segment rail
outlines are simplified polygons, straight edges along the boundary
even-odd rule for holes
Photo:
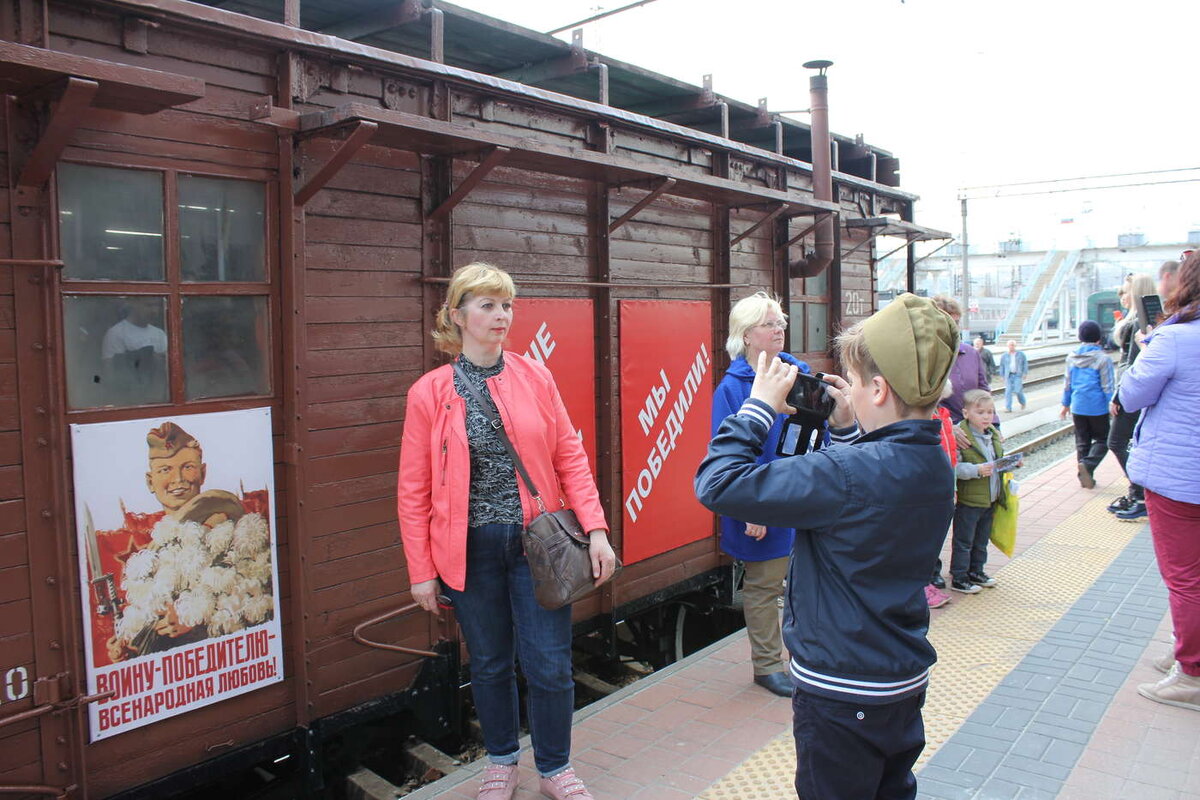
[[[1010,453],[1030,453],[1040,449],[1062,438],[1071,434],[1074,430],[1073,425],[1068,424],[1053,430],[1019,446],[1012,449]]]
[[[368,639],[360,633],[366,628],[384,622],[421,607],[416,603],[411,603],[401,607],[369,619],[356,625],[353,631],[353,637],[355,641],[366,646],[385,650],[426,657],[439,657],[439,653],[431,651],[378,642]]]

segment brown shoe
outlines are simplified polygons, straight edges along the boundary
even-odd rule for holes
[[[1083,462],[1079,462],[1077,468],[1077,475],[1081,486],[1086,489],[1093,489],[1096,484],[1091,470]]]
[[[1142,684],[1138,686],[1139,694],[1156,702],[1197,711],[1200,711],[1200,677],[1190,676],[1182,672],[1176,664],[1166,677],[1156,683]]]

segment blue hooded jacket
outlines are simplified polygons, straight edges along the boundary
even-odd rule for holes
[[[762,561],[785,557],[791,552],[795,532],[793,528],[769,527],[763,540],[756,540],[745,535],[746,523],[726,517],[720,517],[721,549],[731,557],[744,561]],[[755,373],[743,356],[739,356],[726,371],[714,394],[712,409],[712,431],[714,435],[726,417],[736,413],[749,396]],[[772,425],[757,463],[762,464],[777,460],[776,449],[786,415],[780,414]],[[809,365],[782,351],[778,357],[789,364],[796,365],[802,373],[811,374]]]
[[[1070,408],[1072,414],[1084,416],[1099,416],[1109,414],[1109,403],[1114,393],[1114,369],[1112,359],[1096,344],[1083,344],[1076,352],[1067,356],[1065,372],[1062,405]]]

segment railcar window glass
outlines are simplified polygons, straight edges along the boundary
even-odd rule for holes
[[[166,402],[169,398],[168,350],[169,346],[166,317],[167,300],[162,296],[140,295],[119,296],[105,295],[66,295],[63,309],[68,402],[72,408],[145,405]]]
[[[63,277],[70,280],[164,281],[164,244],[163,175],[157,172],[64,163],[57,168],[59,207],[60,248],[64,262]]]
[[[828,268],[816,276],[808,278],[804,280],[804,288],[805,294],[815,296],[821,296],[826,295],[828,284]]]
[[[187,400],[261,394],[268,392],[267,318],[268,310],[267,298],[259,296],[191,296],[183,298],[182,317],[186,394]]]
[[[789,304],[789,324],[788,333],[790,337],[789,351],[794,352],[805,352],[804,334],[806,329],[805,316],[805,305],[800,302],[793,302]]]
[[[828,310],[825,305],[817,303],[808,303],[807,307],[806,352],[823,351],[828,348],[828,333],[827,329],[828,319]]]
[[[246,181],[185,175],[178,177],[178,209],[182,279],[187,282],[265,281],[265,193],[263,184]]]

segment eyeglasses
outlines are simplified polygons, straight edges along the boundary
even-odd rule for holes
[[[780,330],[786,330],[788,326],[786,321],[779,320],[760,323],[757,327],[768,328],[772,328]]]

